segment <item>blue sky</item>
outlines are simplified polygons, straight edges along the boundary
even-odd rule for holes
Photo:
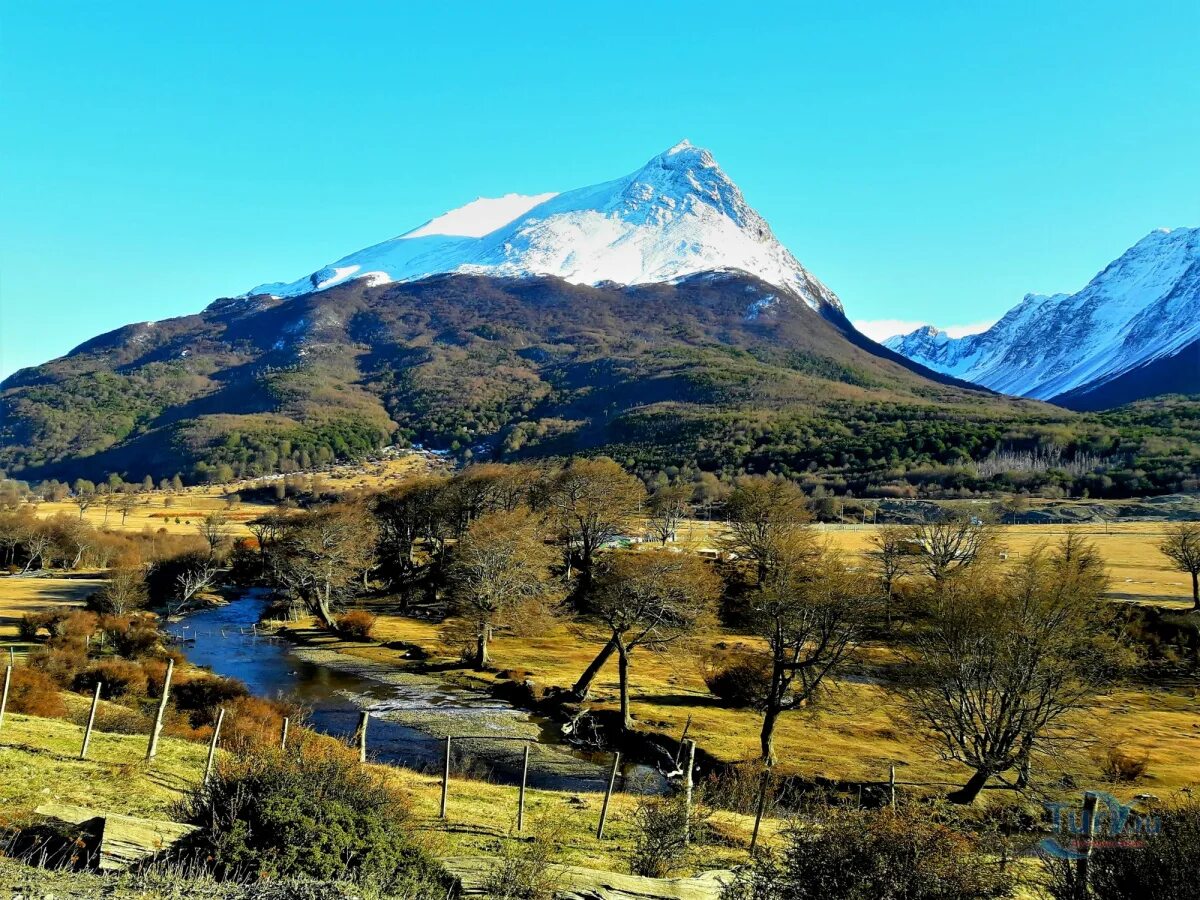
[[[186,313],[265,281],[292,279],[479,196],[563,190],[623,175],[684,137],[707,147],[798,258],[841,296],[852,320],[965,325],[994,319],[1028,292],[1074,290],[1153,227],[1200,224],[1200,3],[1190,2],[974,4],[684,3],[210,3],[8,3],[0,20],[0,374],[43,361],[119,324]]]

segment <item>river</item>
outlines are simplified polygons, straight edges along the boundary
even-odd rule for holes
[[[241,680],[253,694],[270,699],[285,696],[298,701],[309,711],[307,723],[314,730],[349,741],[356,732],[361,709],[369,710],[368,752],[372,760],[426,771],[440,770],[444,759],[444,735],[454,735],[456,772],[469,765],[471,773],[509,784],[519,781],[521,755],[525,740],[533,740],[529,778],[530,786],[567,791],[604,790],[609,757],[579,751],[562,742],[557,726],[480,691],[452,685],[434,676],[409,673],[349,656],[295,646],[281,638],[254,632],[267,601],[254,591],[230,603],[200,610],[166,626],[190,662],[216,674]],[[660,793],[666,780],[652,767],[634,764],[623,767],[622,789]]]

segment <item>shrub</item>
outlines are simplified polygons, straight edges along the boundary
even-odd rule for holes
[[[502,846],[497,856],[496,864],[486,881],[485,888],[488,896],[494,900],[549,900],[556,895],[561,874],[552,867],[566,837],[566,825],[561,819],[544,819],[534,823],[530,839],[524,840],[516,836]]]
[[[765,660],[745,655],[732,657],[705,670],[704,679],[711,693],[730,706],[740,708],[758,706],[766,695],[770,681],[770,670]]]
[[[19,667],[12,670],[10,692],[7,710],[11,712],[37,716],[58,718],[67,715],[67,708],[59,693],[59,688],[55,681],[42,671],[27,667]]]
[[[42,648],[31,653],[28,658],[29,666],[42,672],[52,679],[59,687],[64,688],[71,684],[76,674],[88,664],[86,654],[79,647],[55,647],[51,648]]]
[[[1136,781],[1145,775],[1148,768],[1149,758],[1147,752],[1135,753],[1120,746],[1109,746],[1103,752],[1100,763],[1102,771],[1106,777],[1115,782],[1132,782]]]
[[[154,616],[145,615],[123,616],[112,615],[101,617],[99,624],[105,643],[111,645],[119,655],[128,659],[135,659],[155,654],[161,639]]]
[[[172,688],[172,698],[177,709],[188,713],[192,727],[196,728],[215,723],[218,708],[231,703],[235,700],[249,696],[249,691],[245,684],[236,680],[210,675],[202,675],[180,683]]]
[[[95,663],[75,675],[71,683],[71,690],[87,694],[93,692],[96,684],[101,683],[101,697],[107,701],[127,696],[144,696],[147,691],[147,674],[139,664],[123,660],[111,659]]]
[[[81,647],[85,646],[88,640],[96,631],[98,624],[98,617],[92,613],[80,609],[64,617],[55,624],[52,630],[55,644]]]
[[[223,880],[250,881],[295,877],[352,881],[414,900],[446,897],[447,891],[440,868],[410,839],[411,824],[404,799],[342,748],[326,748],[310,742],[287,754],[264,749],[223,761],[208,784],[194,790],[184,803],[184,817],[199,827],[182,852]]]
[[[995,862],[987,859],[976,840],[935,822],[929,816],[903,809],[897,811],[829,810],[817,824],[790,829],[781,852],[761,854],[724,889],[721,900],[877,900],[881,898],[904,898],[908,900],[985,900],[1010,896],[1011,884]]]
[[[46,630],[47,636],[52,636],[52,630],[56,617],[54,613],[47,612],[25,613],[17,624],[19,638],[24,641],[34,641],[40,638],[42,630]]]
[[[344,636],[356,640],[367,640],[371,639],[376,622],[376,617],[365,610],[351,610],[338,617],[336,621],[337,630]]]
[[[290,720],[290,728],[300,724],[304,718],[304,711],[298,706],[283,700],[272,700],[251,696],[244,696],[235,699],[227,706],[221,739],[222,746],[232,752],[237,753],[251,751],[259,747],[274,747],[279,745],[283,719],[286,715]]]
[[[1192,799],[1157,810],[1162,826],[1156,835],[1134,834],[1127,838],[1141,846],[1123,846],[1123,840],[1099,842],[1092,852],[1087,869],[1090,891],[1082,890],[1078,878],[1078,870],[1074,861],[1048,858],[1046,864],[1050,874],[1048,891],[1053,900],[1072,900],[1084,896],[1098,900],[1174,900],[1197,897],[1197,860],[1200,856],[1200,800]]]
[[[141,711],[110,703],[102,703],[97,708],[94,726],[97,731],[125,735],[148,734],[151,728],[151,719]],[[77,725],[85,726],[90,712],[90,707],[80,707],[71,718]]]
[[[690,820],[684,796],[678,795],[669,799],[643,798],[635,811],[633,818],[634,843],[630,854],[630,867],[633,874],[657,878],[666,878],[680,866],[687,852],[688,827],[693,843],[703,843],[707,831],[708,815],[698,802],[693,803]]]

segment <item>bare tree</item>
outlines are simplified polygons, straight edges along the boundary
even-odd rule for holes
[[[227,517],[218,512],[211,512],[205,516],[197,526],[197,530],[208,545],[210,558],[215,558],[217,550],[230,534]]]
[[[582,585],[586,588],[590,583],[596,551],[627,529],[645,499],[645,489],[640,480],[628,474],[613,460],[602,457],[594,459],[574,459],[552,477],[545,501],[552,522],[558,530],[563,543],[567,578],[572,575],[572,561],[577,560]]]
[[[82,521],[84,513],[94,502],[95,496],[94,490],[77,489],[72,498],[73,504],[77,506],[79,510],[79,521]]]
[[[916,524],[907,527],[905,537],[916,551],[916,563],[918,568],[930,577],[939,582],[963,570],[984,558],[997,547],[995,529],[980,517],[968,514],[953,514],[934,522]]]
[[[135,495],[131,491],[127,491],[120,495],[117,505],[121,515],[121,524],[125,525],[128,514],[136,507],[137,499]]]
[[[485,513],[477,517],[454,549],[447,574],[450,584],[450,596],[455,611],[470,623],[475,643],[474,666],[481,671],[489,665],[489,643],[494,631],[507,623],[508,618],[530,601],[547,599],[551,565],[555,557],[555,551],[545,543],[538,520],[524,507],[513,510]]]
[[[1194,609],[1200,610],[1200,523],[1180,523],[1169,528],[1167,536],[1159,545],[1159,549],[1172,563],[1176,569],[1190,574],[1191,578]]]
[[[616,553],[606,560],[596,581],[594,603],[596,615],[608,628],[618,656],[622,726],[628,730],[633,727],[629,699],[629,659],[637,647],[662,648],[695,631],[713,613],[720,590],[720,580],[703,560],[693,555],[660,550]]]
[[[729,520],[730,536],[723,542],[729,550],[754,564],[759,585],[766,581],[777,545],[781,539],[809,521],[811,517],[804,493],[792,482],[773,476],[746,476],[738,479],[726,503],[726,512]]]
[[[690,512],[690,498],[693,491],[688,485],[678,484],[660,486],[649,498],[650,517],[649,522],[652,533],[658,538],[664,547],[669,542],[675,540],[680,523]]]
[[[949,796],[955,802],[971,803],[992,777],[1026,766],[1033,750],[1053,741],[1067,713],[1079,707],[1108,674],[1107,663],[1118,655],[1108,634],[1105,607],[1098,602],[1105,586],[1102,574],[1099,578],[1086,557],[1061,545],[1053,554],[1037,549],[1004,578],[977,571],[932,583],[925,599],[928,625],[916,638],[913,659],[915,682],[906,692],[913,712],[928,726],[943,755],[969,765],[973,773],[965,785]]]
[[[107,581],[89,605],[101,613],[123,615],[142,608],[146,605],[148,595],[144,568],[140,565],[123,564],[115,567],[109,572]]]
[[[852,655],[864,625],[871,617],[874,592],[865,576],[850,572],[840,557],[826,549],[815,546],[807,534],[796,532],[773,541],[772,562],[765,581],[752,599],[751,623],[754,631],[766,641],[771,675],[762,701],[763,721],[759,742],[763,761],[768,765],[775,764],[774,731],[781,714],[811,704]]]
[[[37,522],[24,533],[22,541],[26,556],[26,562],[21,574],[28,573],[35,562],[40,562],[43,567],[47,565],[46,556],[55,546],[55,536],[49,528]]]
[[[335,630],[333,607],[344,596],[352,594],[364,568],[373,563],[378,530],[374,520],[361,505],[344,503],[308,512],[288,519],[285,531],[279,542],[280,560],[279,577],[328,629]]]
[[[914,565],[912,545],[902,528],[895,526],[889,526],[880,529],[869,538],[866,556],[870,568],[879,583],[881,594],[884,600],[884,612],[888,626],[891,626],[897,580],[912,572]]]
[[[175,615],[179,614],[196,595],[206,590],[212,585],[219,570],[210,558],[201,564],[187,567],[176,576],[175,595],[173,603],[169,603],[168,613]]]

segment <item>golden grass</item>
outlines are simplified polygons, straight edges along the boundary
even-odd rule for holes
[[[101,572],[39,577],[0,577],[0,661],[0,665],[7,661],[8,647],[12,645],[20,655],[28,646],[17,638],[17,626],[24,614],[65,606],[81,606],[88,595],[98,590],[105,580]]]

